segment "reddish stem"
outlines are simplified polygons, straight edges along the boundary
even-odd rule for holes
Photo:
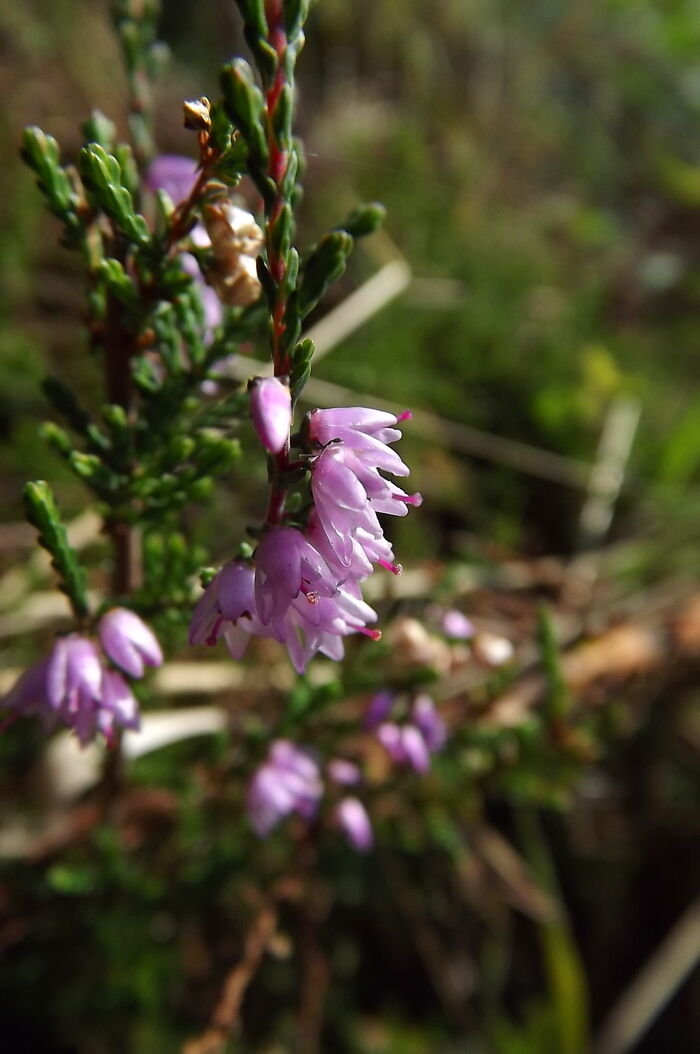
[[[193,210],[196,206],[210,177],[212,167],[218,159],[220,152],[210,145],[207,133],[203,131],[200,135],[200,171],[188,197],[176,209],[167,238],[167,248],[169,252],[175,248],[186,232]]]
[[[265,11],[268,28],[268,41],[277,54],[278,66],[274,79],[266,94],[266,124],[269,161],[267,171],[277,190],[273,200],[266,210],[266,243],[269,271],[277,287],[277,296],[271,320],[271,341],[274,376],[285,376],[289,374],[291,366],[289,355],[282,350],[281,342],[285,329],[286,296],[283,289],[286,272],[286,259],[275,251],[273,233],[285,204],[281,188],[288,161],[288,150],[279,142],[274,123],[274,114],[286,82],[285,63],[287,41],[281,0],[266,0]],[[276,526],[283,518],[287,487],[280,480],[289,467],[289,443],[273,460],[273,472],[266,519],[267,526]]]

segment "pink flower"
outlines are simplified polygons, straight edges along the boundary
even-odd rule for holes
[[[366,625],[376,620],[376,613],[362,600],[361,583],[378,564],[398,575],[401,570],[377,516],[377,511],[405,516],[408,506],[420,504],[420,495],[407,494],[380,474],[380,470],[406,476],[408,469],[389,445],[402,434],[394,426],[405,417],[362,408],[315,411],[305,419],[304,434],[310,462],[313,505],[304,528],[277,523],[266,530],[253,557],[254,569],[236,571],[231,587],[234,611],[223,610],[229,572],[223,569],[210,584],[194,610],[189,642],[214,644],[222,635],[233,657],[242,658],[252,635],[271,637],[286,645],[294,666],[301,673],[312,656],[319,651],[336,661],[344,654],[343,637],[356,631],[378,640],[382,634]],[[256,379],[251,388],[251,415],[262,442],[272,454],[285,449],[291,423],[291,402],[288,388],[277,378]]]
[[[409,495],[379,475],[379,470],[388,472],[395,476],[408,476],[409,469],[389,444],[401,438],[401,431],[394,426],[400,421],[395,415],[362,407],[314,410],[308,415],[306,429],[311,440],[325,449],[335,449],[344,465],[353,472],[364,488],[374,510],[395,515],[406,515],[406,504],[420,505],[421,495]],[[408,417],[408,412],[401,419]]]
[[[146,176],[146,184],[153,194],[163,189],[176,206],[186,200],[195,184],[199,165],[192,159],[184,156],[166,154],[155,158],[149,166]],[[221,323],[223,316],[221,302],[212,288],[206,284],[195,256],[190,253],[182,253],[179,257],[180,264],[185,272],[193,278],[200,296],[204,314],[205,332],[205,340],[210,343],[214,331]],[[206,248],[210,246],[210,240],[203,225],[199,222],[190,232],[189,237],[196,245]]]
[[[400,418],[389,412],[363,407],[346,407],[311,411],[308,416],[308,425],[309,433],[316,442],[323,446],[335,439],[341,439],[350,446],[361,445],[370,437],[384,444],[396,442],[401,438],[402,432],[395,427],[400,421],[410,417],[409,413],[403,414]]]
[[[441,750],[445,742],[447,735],[445,723],[437,711],[432,699],[424,693],[417,696],[411,709],[409,722],[401,724],[384,720],[390,712],[392,697],[387,693],[379,693],[373,700],[365,720],[365,727],[376,728],[376,736],[396,764],[409,766],[419,773],[425,773],[430,769],[431,755]],[[367,725],[367,716],[371,716],[371,723]]]
[[[420,730],[411,724],[401,726],[394,723],[384,723],[377,728],[376,733],[377,738],[387,751],[392,760],[397,764],[408,765],[418,772],[423,774],[430,769],[430,753]]]
[[[320,555],[298,530],[291,528],[275,528],[266,535],[255,554],[256,568],[240,560],[229,563],[212,579],[196,606],[191,623],[189,638],[191,644],[214,644],[222,636],[233,658],[240,659],[244,655],[252,635],[271,638],[287,645],[295,669],[302,673],[311,657],[319,651],[335,660],[343,657],[342,637],[353,632],[360,632],[376,639],[380,636],[379,631],[367,629],[367,623],[376,620],[376,612],[363,601],[358,584],[349,578],[340,587]]]
[[[152,161],[148,169],[145,182],[149,189],[154,193],[161,189],[166,192],[176,206],[187,198],[193,187],[197,176],[198,164],[192,159],[184,156],[163,154],[159,156]]]
[[[315,459],[312,468],[311,487],[316,515],[336,556],[337,561],[346,567],[352,561],[358,528],[362,530],[371,538],[381,538],[383,534],[381,526],[369,501],[367,492],[353,471],[344,463],[341,446],[329,446]]]
[[[285,816],[295,812],[308,821],[313,817],[323,792],[323,787],[317,762],[309,752],[288,740],[276,740],[271,746],[267,760],[256,770],[250,783],[247,796],[247,810],[250,821],[257,834],[265,838]]]
[[[298,529],[288,527],[274,527],[264,535],[255,553],[255,598],[258,618],[265,625],[284,618],[293,600],[303,594],[308,604],[316,604],[320,597],[330,597],[337,591],[337,584],[335,578],[322,557]]]
[[[441,627],[444,634],[448,637],[457,640],[469,640],[474,636],[475,630],[473,623],[461,612],[456,609],[449,609],[443,613],[441,620]]]
[[[100,619],[98,626],[99,637],[104,651],[113,662],[132,677],[141,678],[144,673],[145,666],[161,666],[163,659],[162,652],[156,637],[148,626],[133,612],[125,608],[118,607],[110,610]]]
[[[359,852],[368,852],[374,844],[374,838],[370,818],[364,806],[360,800],[354,797],[345,797],[338,804],[335,810],[334,819],[336,825],[344,834],[350,845]]]
[[[334,782],[344,786],[352,786],[361,782],[362,776],[359,768],[355,763],[343,758],[337,758],[329,760],[326,769],[329,778]]]
[[[281,452],[288,442],[292,418],[291,394],[288,384],[284,384],[275,376],[265,378],[255,378],[249,385],[251,417],[258,436],[265,449],[274,454]]]
[[[325,532],[328,546],[334,551],[336,563],[358,575],[367,574],[366,568],[376,562],[396,572],[400,569],[393,561],[393,553],[384,538],[377,512],[405,516],[410,505],[418,506],[422,501],[420,494],[408,494],[381,474],[380,470],[403,476],[408,474],[408,468],[387,444],[400,437],[400,431],[390,426],[399,420],[394,416],[363,408],[352,408],[348,410],[316,410],[306,418],[305,433],[312,449],[322,447],[313,459],[311,466],[311,486],[317,524],[311,530]]]
[[[93,643],[76,633],[57,639],[49,656],[26,671],[5,699],[3,704],[18,714],[36,714],[41,718],[48,731],[60,721],[75,732],[82,746],[91,741],[98,732],[111,741],[116,725],[127,728],[139,728],[138,706],[133,694],[121,674],[105,668]]]
[[[366,623],[377,620],[376,612],[362,600],[359,585],[348,579],[331,597],[319,597],[310,604],[307,596],[301,595],[293,601],[284,617],[271,623],[268,634],[287,646],[292,662],[297,672],[302,673],[311,657],[319,651],[334,660],[339,661],[344,655],[343,637],[353,632],[359,632],[376,640],[382,636],[378,630],[368,629]]]
[[[444,720],[437,711],[433,701],[427,694],[423,693],[415,697],[411,712],[411,720],[421,733],[430,753],[435,753],[442,749],[447,737],[447,732]]]
[[[210,581],[195,608],[191,622],[189,634],[189,641],[191,645],[206,643],[213,646],[226,628],[226,623],[235,623],[243,617],[251,617],[255,612],[254,579],[254,571],[251,565],[243,561],[229,561]]]
[[[372,730],[387,720],[393,708],[394,702],[394,693],[387,691],[383,691],[375,694],[371,699],[364,716],[363,723],[365,729]]]

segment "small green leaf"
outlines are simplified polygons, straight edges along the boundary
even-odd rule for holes
[[[271,308],[276,303],[278,292],[277,288],[268,268],[262,257],[258,255],[256,263],[257,274],[267,301]]]
[[[279,59],[276,51],[264,38],[259,36],[253,28],[246,26],[244,30],[244,36],[253,54],[264,84],[269,87],[276,74],[279,63]]]
[[[294,189],[301,165],[299,152],[295,144],[290,151],[288,155],[286,169],[281,181],[280,190],[283,197],[289,199]]]
[[[266,21],[264,0],[235,0],[245,24],[256,32],[259,37],[263,38],[267,37],[268,32],[267,19]]]
[[[78,161],[79,170],[86,187],[109,217],[132,241],[141,246],[147,245],[151,239],[145,219],[135,212],[131,193],[124,178],[119,160],[114,156],[106,152],[99,144],[93,143],[81,149]]]
[[[309,378],[311,371],[311,360],[315,350],[313,340],[307,337],[297,344],[292,355],[292,367],[290,375],[290,385],[292,393],[292,398],[296,401]]]
[[[246,162],[248,154],[248,148],[243,138],[239,134],[232,139],[232,127],[227,117],[228,139],[227,147],[224,151],[213,172],[214,176],[230,186],[236,186],[246,171]]]
[[[134,356],[131,360],[132,379],[137,387],[145,394],[152,395],[160,391],[162,387],[163,381],[161,374],[156,368],[155,364],[148,356]]]
[[[217,569],[212,567],[205,567],[200,570],[199,575],[201,585],[204,590],[217,574]]]
[[[285,202],[280,209],[277,217],[275,220],[271,234],[272,250],[276,256],[281,258],[286,261],[287,255],[290,249],[293,232],[293,215],[292,210],[289,204]]]
[[[104,258],[99,262],[98,273],[107,286],[109,293],[126,306],[133,307],[138,303],[138,295],[134,284],[124,269],[123,265],[115,258]]]
[[[86,143],[96,143],[102,146],[107,152],[114,149],[116,134],[116,126],[111,120],[98,110],[93,110],[89,117],[82,123],[82,131]]]
[[[120,478],[106,466],[100,458],[95,455],[73,450],[68,456],[68,462],[76,474],[101,497],[108,497],[116,491],[122,482]]]
[[[295,288],[297,283],[300,264],[299,252],[292,246],[287,253],[287,264],[285,272],[283,288],[288,297]]]
[[[28,522],[36,528],[39,534],[39,542],[51,555],[53,567],[59,578],[59,587],[66,593],[77,618],[82,619],[88,614],[85,574],[78,561],[77,554],[68,541],[66,529],[61,521],[59,511],[49,485],[44,480],[26,483],[23,494]]]
[[[60,156],[58,144],[54,138],[45,134],[39,127],[29,126],[24,132],[21,155],[26,164],[37,174],[39,187],[46,198],[51,211],[73,227],[79,222],[74,212],[76,201],[72,185],[68,176],[60,164]]]
[[[121,180],[123,187],[128,190],[132,197],[136,197],[139,191],[140,181],[138,167],[131,146],[127,143],[118,143],[114,151],[114,155],[119,163],[121,171]]]
[[[74,896],[82,896],[92,893],[97,885],[96,876],[90,869],[78,867],[55,864],[47,871],[46,878],[48,886],[56,893]]]
[[[63,457],[67,457],[70,453],[73,447],[70,437],[64,429],[52,422],[44,422],[41,426],[39,431],[40,437]]]
[[[224,154],[232,145],[233,126],[224,106],[220,100],[211,106],[210,113],[211,125],[209,134],[211,143]]]
[[[364,237],[372,233],[380,227],[384,221],[386,213],[385,207],[379,201],[357,205],[348,216],[343,223],[339,224],[338,229],[345,231],[354,238]]]
[[[293,109],[294,97],[292,88],[289,84],[285,84],[280,93],[272,115],[273,124],[278,138],[283,142],[287,141],[291,133],[292,113]]]
[[[222,69],[220,77],[226,111],[233,124],[239,129],[248,147],[251,165],[260,175],[266,169],[268,160],[268,150],[263,118],[265,106],[263,94],[254,82],[251,67],[242,59],[236,59]]]
[[[304,263],[298,294],[298,305],[300,316],[305,317],[316,305],[329,287],[344,273],[348,258],[353,248],[353,239],[346,231],[333,231],[323,237]]]
[[[294,38],[305,24],[308,14],[310,4],[309,0],[284,0],[283,4],[283,8],[286,32],[289,38]]]
[[[42,386],[44,393],[51,404],[65,419],[73,430],[87,439],[93,448],[101,453],[107,452],[110,446],[109,441],[102,433],[90,415],[79,403],[74,392],[57,377],[49,376],[43,381]]]

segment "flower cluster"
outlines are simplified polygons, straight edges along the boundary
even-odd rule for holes
[[[260,837],[265,837],[285,818],[294,812],[308,822],[315,818],[324,792],[324,785],[318,761],[310,751],[281,738],[272,743],[266,760],[256,770],[249,784],[247,796],[247,811],[252,827]],[[351,846],[362,853],[373,845],[373,834],[370,819],[364,806],[357,796],[344,794],[336,803],[332,812],[332,824],[342,832]],[[361,773],[355,764],[344,759],[334,759],[325,767],[328,780],[340,786],[354,785],[361,782]]]
[[[408,474],[408,468],[389,445],[402,436],[396,425],[406,417],[364,408],[316,410],[307,416],[302,433],[310,471],[313,506],[304,528],[280,524],[268,527],[251,561],[239,560],[226,564],[211,581],[195,610],[190,629],[191,644],[213,644],[222,636],[234,658],[242,658],[251,635],[269,637],[287,645],[295,669],[300,673],[317,651],[336,661],[344,654],[343,637],[355,631],[379,640],[379,631],[368,627],[378,615],[362,598],[361,585],[377,564],[399,574],[391,545],[384,536],[377,512],[404,516],[411,505],[421,504],[420,494],[408,494],[381,474],[380,469],[401,477]],[[269,450],[279,449],[279,431],[264,421],[266,406],[290,423],[289,401],[259,382],[252,389],[252,415],[259,435]]]
[[[106,663],[106,658],[132,678],[142,678],[146,666],[159,666],[162,662],[161,649],[152,631],[137,615],[125,608],[112,608],[98,622],[98,633],[103,655],[92,640],[78,633],[57,638],[49,655],[26,671],[2,702],[12,716],[37,715],[48,732],[60,722],[73,730],[83,746],[100,733],[110,743],[114,741],[116,727],[136,729],[140,726],[138,705],[126,679]]]
[[[417,695],[411,707],[408,720],[400,724],[389,720],[394,706],[394,696],[388,692],[381,692],[373,697],[365,715],[365,728],[373,731],[395,764],[408,766],[420,773],[426,773],[430,768],[432,755],[442,749],[447,737],[445,724],[430,696],[424,693]]]

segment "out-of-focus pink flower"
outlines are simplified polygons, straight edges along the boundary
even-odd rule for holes
[[[165,191],[176,206],[187,198],[192,190],[197,176],[198,166],[194,160],[185,156],[164,154],[157,157],[152,161],[146,174],[145,181],[149,189],[154,193],[161,189]]]
[[[221,323],[223,316],[223,311],[221,303],[215,291],[210,286],[206,284],[195,256],[190,253],[182,253],[179,257],[183,270],[195,280],[200,297],[204,315],[205,337],[207,341],[211,341],[214,331]],[[190,235],[194,235],[199,229],[204,233],[203,228],[198,227]],[[211,394],[216,394],[217,388]],[[209,394],[206,390],[204,394]]]
[[[193,188],[197,177],[198,165],[192,158],[176,155],[159,155],[150,165],[146,175],[146,184],[153,194],[162,189],[166,192],[176,206],[186,200]],[[223,315],[222,306],[214,290],[206,284],[196,258],[191,253],[183,252],[179,258],[183,270],[194,279],[201,301],[204,314],[205,330],[205,339],[210,342],[215,329],[220,325]],[[200,222],[190,232],[189,237],[195,245],[205,248],[209,247],[210,241],[204,226]]]
[[[411,721],[420,731],[430,752],[435,753],[442,749],[448,736],[444,720],[439,714],[431,697],[424,693],[420,693],[415,699],[411,711]]]
[[[308,821],[314,816],[323,792],[323,787],[317,762],[309,752],[288,740],[276,740],[272,745],[267,759],[255,772],[248,788],[247,801],[247,810],[250,821],[256,833],[262,837],[266,837],[282,819],[294,811]]]
[[[276,377],[254,378],[249,387],[250,411],[252,420],[259,438],[266,450],[273,454],[279,453],[288,443],[292,417],[291,394],[289,386]]]
[[[17,714],[35,714],[41,718],[47,730],[61,722],[74,731],[82,746],[91,741],[99,731],[109,740],[113,737],[115,725],[127,728],[139,728],[138,705],[127,683],[119,673],[105,668],[93,642],[75,633],[56,640],[49,656],[27,670],[3,701],[4,707]]]
[[[395,764],[411,766],[416,772],[425,773],[430,769],[431,755],[438,752],[444,745],[447,733],[443,718],[438,714],[432,699],[425,694],[417,696],[411,709],[409,721],[402,724],[385,720],[376,727],[376,736]],[[382,709],[377,706],[377,715],[382,715]]]
[[[337,827],[342,831],[350,845],[359,852],[367,852],[372,848],[374,841],[372,826],[368,813],[360,800],[354,797],[345,797],[337,805],[334,815],[334,821]]]
[[[449,609],[443,613],[440,621],[441,629],[446,636],[455,640],[469,640],[474,636],[475,630],[473,623],[461,612],[456,609]]]
[[[46,686],[47,668],[51,659],[47,657],[40,660],[25,670],[1,702],[2,708],[7,711],[8,716],[3,724],[10,723],[14,717],[25,716],[38,716],[41,720],[47,733],[55,726],[57,719],[56,711],[48,706]]]
[[[355,763],[343,758],[337,758],[329,760],[326,769],[329,778],[334,782],[344,786],[354,786],[361,782],[362,776],[359,768]]]
[[[363,717],[363,724],[366,730],[372,730],[387,720],[393,708],[395,698],[394,693],[387,691],[383,691],[377,693],[372,697]]]
[[[117,607],[108,611],[99,621],[98,632],[103,649],[113,662],[132,677],[141,678],[144,673],[145,666],[161,666],[163,659],[161,648],[153,632],[134,612],[122,607]]]

